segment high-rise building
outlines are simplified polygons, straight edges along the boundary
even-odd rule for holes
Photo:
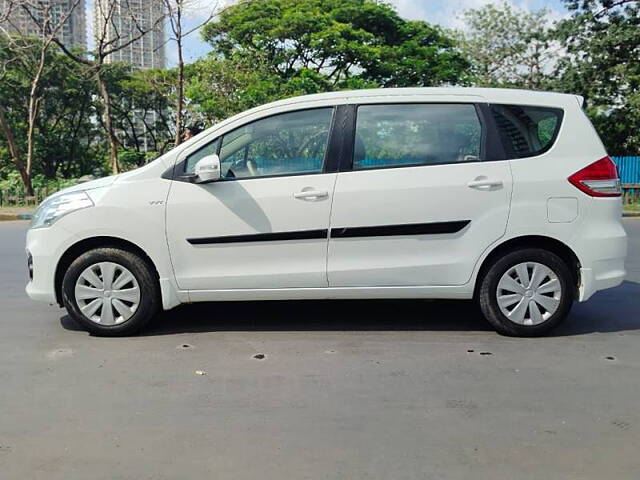
[[[163,20],[164,14],[163,0],[94,0],[94,35],[98,44],[102,35],[106,42],[112,42],[113,46],[125,45],[105,58],[105,62],[110,63],[120,62],[129,64],[137,68],[165,68],[166,61],[165,52],[166,39]],[[146,112],[135,109],[133,113],[133,127],[136,136],[142,143],[141,148],[144,152],[149,150],[150,138],[147,125],[155,125],[158,115],[154,112]],[[147,32],[138,39],[130,43],[131,39],[138,37],[141,32]],[[123,145],[128,146],[122,137],[122,132],[118,132]]]
[[[165,68],[166,61],[165,50],[166,38],[162,19],[164,15],[163,0],[94,0],[94,33],[96,37],[104,33],[107,41],[112,41],[117,45],[121,45],[138,36],[140,31],[147,31],[147,33],[137,40],[113,53],[106,58],[106,62],[118,62],[127,63],[139,68]]]
[[[2,22],[2,26],[10,31],[17,31],[22,34],[38,36],[44,17],[47,13],[50,17],[51,25],[56,26],[62,17],[68,14],[75,2],[71,0],[38,0],[38,2],[28,2],[29,11],[18,5],[13,6],[10,16]],[[62,27],[59,37],[65,46],[87,49],[87,38],[85,16],[85,2],[81,1],[76,6],[71,14]],[[9,0],[0,0],[0,13],[8,11]]]

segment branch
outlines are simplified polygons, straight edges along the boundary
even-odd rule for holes
[[[0,23],[3,23],[8,20],[11,15],[12,11],[15,6],[15,2],[12,0],[7,0],[2,3],[2,5],[6,8],[4,11],[0,11]]]
[[[597,12],[593,15],[593,19],[597,19],[605,14],[609,11],[620,6],[624,5],[628,3],[638,3],[638,0],[619,0],[614,2],[610,5],[603,8],[598,12]]]
[[[63,27],[82,0],[75,0],[59,19],[58,22],[52,30],[51,27],[51,19],[52,21],[51,9],[53,5],[49,3],[42,9],[40,2],[37,3],[37,6],[28,1],[26,1],[20,5],[22,8],[32,20],[39,28],[48,45]],[[44,11],[46,15],[43,15],[43,23],[41,23],[38,17],[34,15],[32,9],[40,9]]]
[[[90,67],[95,67],[95,63],[72,52],[56,37],[53,40],[60,49],[70,58],[74,61],[78,63],[83,64]]]
[[[138,28],[138,34],[133,36],[128,40],[121,44],[116,45],[110,49],[102,50],[99,55],[103,58],[107,57],[107,56],[123,49],[135,42],[139,40],[150,31],[154,29],[164,21],[163,17],[160,17],[154,21],[152,25],[149,29],[145,30],[142,29],[134,15],[132,13],[132,18],[136,24]],[[120,34],[109,43],[112,43],[117,40],[121,39]]]

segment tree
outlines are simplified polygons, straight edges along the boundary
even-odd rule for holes
[[[105,157],[104,138],[100,129],[95,123],[99,103],[94,81],[86,76],[84,69],[56,49],[50,59],[51,69],[45,81],[43,97],[36,125],[36,149],[38,154],[34,159],[34,173],[43,175],[48,179],[54,179],[58,177],[77,177],[105,170],[104,161]]]
[[[237,51],[232,57],[226,58],[212,55],[187,66],[189,80],[186,91],[186,96],[189,100],[189,108],[186,113],[193,123],[214,123],[251,108],[281,98],[333,90],[332,82],[322,75],[310,70],[302,69],[291,79],[283,79],[274,72],[263,55],[253,54],[245,55]],[[352,87],[376,86],[365,82],[357,83],[352,81]]]
[[[123,138],[121,142],[124,148],[132,149],[137,152],[150,151],[162,153],[167,149],[174,135],[173,111],[175,92],[175,71],[171,70],[149,69],[135,69],[126,64],[110,64],[105,70],[105,77],[112,99],[112,110],[114,126]]]
[[[544,9],[533,12],[522,11],[514,8],[507,2],[500,5],[489,4],[480,8],[466,10],[463,16],[466,26],[465,30],[459,34],[465,54],[471,64],[474,77],[473,83],[480,86],[496,86],[519,87],[531,89],[543,89],[548,85],[560,46],[554,37],[554,30],[549,19],[548,11]]]
[[[558,72],[564,89],[585,96],[587,111],[611,154],[638,154],[640,149],[640,61],[640,0],[566,0],[567,7],[572,13],[571,17],[560,24],[560,33],[568,54],[559,65]]]
[[[0,3],[0,23],[6,22],[10,17],[15,6],[16,1],[10,0],[2,0]]]
[[[40,82],[40,100],[33,130],[33,152],[29,177],[32,181],[38,175],[51,179],[57,176],[80,176],[91,172],[101,164],[103,156],[100,145],[102,140],[92,120],[96,113],[94,82],[84,74],[78,66],[58,51],[57,47],[52,47],[47,56],[47,66]],[[7,175],[7,159],[11,166],[10,170],[21,173],[14,159],[22,160],[26,151],[28,126],[29,94],[32,79],[31,62],[25,61],[24,56],[36,54],[34,50],[19,49],[15,52],[4,38],[0,38],[0,65],[4,65],[0,78],[0,107],[3,119],[0,123],[4,127],[0,132],[0,160],[3,166],[2,177]],[[6,62],[6,59],[16,59],[19,55],[23,61]]]
[[[186,16],[200,6],[198,0],[163,0],[166,12],[167,21],[171,35],[170,41],[175,43],[177,54],[177,73],[175,83],[176,88],[175,103],[175,146],[179,145],[182,141],[184,122],[184,111],[186,74],[183,49],[185,39],[213,19],[217,13],[218,7],[218,1],[214,2],[207,7],[208,15],[200,22],[188,29],[185,29],[184,21]]]
[[[5,13],[8,26],[0,26],[0,32],[4,35],[8,48],[14,53],[13,57],[6,58],[5,62],[11,63],[15,62],[21,64],[25,72],[29,72],[30,85],[28,95],[28,100],[26,138],[26,153],[23,159],[16,142],[16,133],[12,131],[6,119],[5,109],[0,103],[0,128],[3,132],[7,141],[13,161],[21,176],[28,196],[34,195],[31,177],[34,153],[34,136],[37,120],[42,99],[42,82],[50,66],[49,57],[50,49],[58,35],[81,0],[73,0],[65,10],[59,11],[52,2],[20,0],[6,2]],[[12,21],[12,10],[24,16],[27,21],[20,25]],[[36,27],[34,35],[31,31],[22,28],[27,25]]]
[[[451,38],[441,29],[420,21],[403,20],[392,7],[385,3],[374,0],[253,0],[230,7],[222,12],[217,21],[206,24],[202,36],[214,47],[214,56],[229,60],[237,57],[260,56],[269,73],[285,81],[298,77],[302,71],[323,77],[328,81],[331,88],[343,88],[352,86],[352,82],[373,82],[381,86],[426,86],[459,83],[464,80],[467,64]]]
[[[68,49],[57,37],[54,39],[61,49],[72,59],[78,63],[85,66],[89,74],[95,79],[102,102],[103,116],[102,114],[103,125],[109,143],[111,168],[113,173],[119,173],[118,150],[119,143],[113,121],[113,104],[112,99],[105,76],[105,67],[108,57],[138,41],[145,35],[163,22],[163,17],[159,17],[149,24],[144,24],[138,20],[138,12],[130,3],[119,0],[95,0],[94,8],[98,29],[94,32],[95,38],[95,46],[88,56]],[[132,27],[125,31],[121,30],[122,24]]]

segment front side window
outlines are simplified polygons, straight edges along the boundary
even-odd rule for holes
[[[368,105],[358,107],[353,164],[354,170],[411,165],[423,165],[477,161],[481,160],[482,127],[474,105],[468,104],[400,104],[396,105]]]
[[[222,137],[220,149],[221,170],[222,178],[228,179],[249,178],[322,172],[334,108],[321,108],[281,114],[258,120],[230,132]]]
[[[507,154],[511,158],[521,158],[539,155],[551,148],[557,136],[563,117],[563,110],[555,108],[544,107],[495,104],[491,106],[492,113],[497,125],[499,134]]]
[[[198,161],[205,157],[210,155],[217,154],[220,141],[216,139],[198,150],[190,155],[185,163],[185,173],[189,174],[193,174],[195,171],[195,167]]]

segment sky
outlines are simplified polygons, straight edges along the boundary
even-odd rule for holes
[[[448,28],[463,28],[461,13],[467,9],[480,7],[489,3],[500,3],[504,0],[386,0],[396,7],[401,16],[410,19],[419,19]],[[567,13],[562,0],[506,0],[515,7],[530,11],[536,11],[543,8],[548,8],[553,19],[559,19],[565,17]],[[206,43],[201,40],[199,32],[195,31],[187,38],[184,46],[185,58],[187,62],[191,62],[205,55],[210,49]],[[199,3],[188,16],[186,22],[189,28],[200,23],[211,14],[211,5],[216,2],[210,0],[193,0]],[[175,65],[177,57],[174,44],[169,42],[166,49],[169,68]],[[88,14],[87,23],[91,39],[92,37],[92,6],[93,0],[87,0],[87,10]],[[233,0],[219,0],[220,4],[229,3]]]
[[[424,20],[433,23],[441,25],[448,28],[460,28],[463,26],[460,17],[462,12],[467,9],[474,8],[478,8],[489,3],[500,4],[502,0],[390,0],[390,3],[396,6],[400,15],[407,18]],[[566,14],[566,9],[564,8],[562,0],[510,0],[507,2],[518,8],[530,11],[535,11],[545,8],[549,9],[553,16],[561,17]]]

